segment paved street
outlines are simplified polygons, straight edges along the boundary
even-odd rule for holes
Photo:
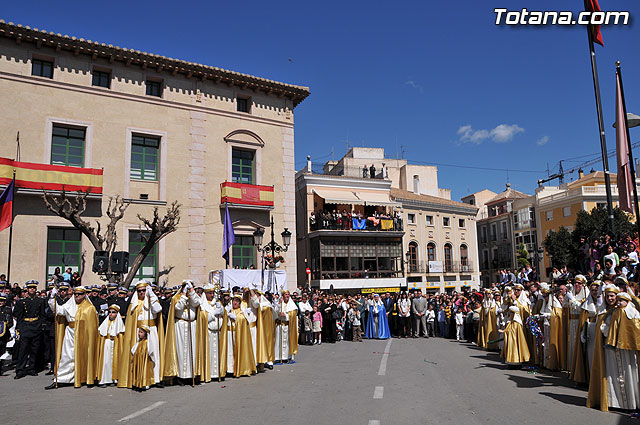
[[[302,348],[295,364],[277,367],[256,377],[235,379],[195,387],[173,387],[140,393],[109,388],[43,390],[49,377],[29,377],[16,381],[10,376],[0,377],[3,424],[41,424],[52,423],[77,424],[181,424],[194,423],[236,425],[267,424],[433,424],[437,425],[460,424],[550,425],[555,424],[615,424],[640,423],[619,413],[605,413],[585,408],[586,391],[573,388],[572,384],[559,374],[530,374],[525,371],[505,369],[496,354],[483,352],[470,345],[434,338],[415,340],[366,341],[360,344],[345,342]]]

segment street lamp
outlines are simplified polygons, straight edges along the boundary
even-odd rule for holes
[[[534,260],[536,264],[536,267],[537,277],[539,281],[541,280],[541,276],[540,263],[543,257],[544,250],[543,247],[537,247],[537,248],[534,253]]]
[[[275,267],[275,255],[287,251],[291,241],[292,234],[286,227],[281,234],[283,246],[275,242],[274,236],[274,221],[272,216],[270,224],[271,228],[271,240],[263,246],[264,228],[259,228],[253,232],[254,244],[258,251],[271,256],[271,266]]]

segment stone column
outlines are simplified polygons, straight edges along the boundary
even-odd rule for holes
[[[287,227],[292,234],[291,239],[291,243],[288,250],[285,254],[285,269],[287,273],[287,282],[288,289],[292,290],[297,288],[297,266],[296,262],[297,246],[296,240],[297,236],[296,227],[295,194],[295,168],[294,145],[294,131],[293,127],[284,127],[282,144],[283,150],[283,191],[284,197],[283,204],[283,227]]]
[[[190,150],[189,175],[188,179],[189,187],[188,221],[189,243],[189,268],[188,272],[189,278],[198,284],[205,284],[207,280],[205,233],[205,219],[206,215],[205,204],[206,196],[205,192],[206,178],[206,134],[204,125],[206,118],[203,112],[190,111],[190,133],[191,137]]]

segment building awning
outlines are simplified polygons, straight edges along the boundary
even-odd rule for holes
[[[380,191],[376,192],[356,192],[356,194],[366,205],[375,206],[401,206],[401,204],[397,202],[391,201],[389,196],[389,192],[383,191],[385,192]]]
[[[348,205],[352,204],[357,205],[364,205],[364,201],[359,198],[354,191],[337,191],[326,189],[313,189],[314,193],[324,199],[325,203],[340,204],[344,204]]]

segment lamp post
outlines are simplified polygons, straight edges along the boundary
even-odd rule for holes
[[[275,268],[275,255],[287,251],[291,241],[292,234],[286,227],[281,234],[283,245],[276,243],[274,237],[274,221],[272,216],[270,224],[271,230],[271,240],[263,246],[264,228],[259,228],[253,232],[254,244],[257,250],[271,256],[271,265]]]
[[[538,281],[541,281],[541,274],[540,263],[543,257],[543,255],[544,249],[541,247],[537,247],[534,254],[534,260],[536,264],[536,268]]]

